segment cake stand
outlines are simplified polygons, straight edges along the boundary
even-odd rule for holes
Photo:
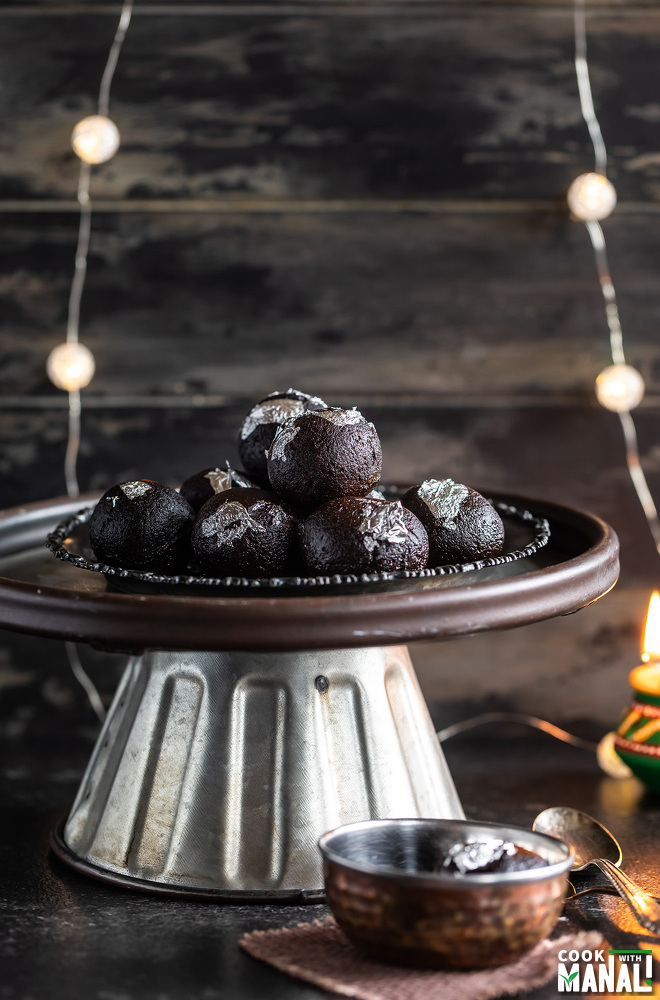
[[[315,843],[322,833],[341,824],[373,818],[408,817],[460,818],[464,815],[404,643],[519,626],[581,609],[610,590],[618,575],[618,542],[611,528],[596,517],[561,505],[519,497],[494,496],[550,520],[551,540],[545,549],[517,562],[451,576],[331,591],[208,593],[117,593],[105,577],[56,560],[44,546],[45,536],[64,518],[96,500],[97,495],[39,503],[0,513],[0,626],[126,652],[128,664],[66,823],[53,834],[53,848],[64,861],[92,876],[123,886],[168,894],[242,901],[320,901],[323,897],[321,860]]]

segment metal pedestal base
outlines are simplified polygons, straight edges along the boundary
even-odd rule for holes
[[[370,818],[413,817],[463,818],[463,812],[405,647],[287,653],[248,653],[150,652],[130,660],[62,834],[54,836],[54,848],[63,860],[90,875],[137,889],[231,900],[317,902],[323,898],[322,865],[316,842],[322,833],[341,824]]]

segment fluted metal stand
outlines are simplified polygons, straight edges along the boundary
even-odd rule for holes
[[[346,822],[389,817],[463,817],[463,812],[407,652],[403,647],[280,653],[150,652],[130,660],[56,849],[66,861],[98,877],[146,890],[247,899],[317,899],[322,895],[322,868],[316,841],[323,832]]]

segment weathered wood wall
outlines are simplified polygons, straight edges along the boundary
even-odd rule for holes
[[[586,507],[611,521],[623,540],[623,574],[618,593],[577,617],[512,633],[418,649],[415,654],[428,696],[460,712],[488,700],[558,717],[592,716],[611,724],[626,693],[626,670],[634,665],[647,592],[658,580],[659,562],[625,470],[619,423],[593,401],[593,378],[609,360],[606,326],[587,235],[565,212],[562,199],[572,177],[593,165],[588,137],[580,116],[573,64],[572,10],[570,2],[304,2],[139,4],[117,70],[110,109],[123,137],[118,157],[94,171],[92,189],[96,210],[81,333],[97,357],[98,374],[84,398],[81,486],[101,489],[124,477],[146,475],[174,482],[204,465],[235,456],[235,430],[253,399],[289,383],[364,410],[382,433],[387,478],[401,481],[440,473],[484,487],[510,488]],[[62,464],[66,430],[65,400],[45,379],[44,358],[63,336],[77,225],[75,197],[78,164],[68,144],[72,124],[94,109],[95,92],[117,19],[117,5],[12,2],[0,5],[0,391],[0,506],[63,493]],[[630,361],[642,370],[650,392],[637,417],[644,463],[654,493],[660,500],[660,280],[660,103],[660,5],[591,4],[589,42],[594,92],[621,203],[606,229]],[[22,676],[43,691],[59,661],[50,643],[43,674],[29,664],[35,641],[7,636],[0,687]]]

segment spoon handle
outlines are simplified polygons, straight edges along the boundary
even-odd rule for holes
[[[598,859],[594,862],[606,876],[611,880],[638,920],[640,924],[655,934],[660,934],[660,906],[654,898],[646,892],[632,879],[608,860]]]

